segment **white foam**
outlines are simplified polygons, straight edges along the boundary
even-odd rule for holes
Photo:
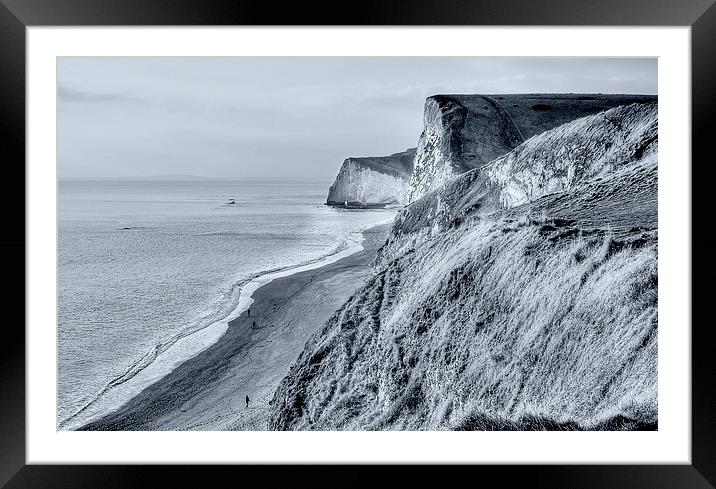
[[[363,250],[362,242],[364,241],[363,231],[371,227],[388,223],[393,220],[393,216],[379,223],[367,225],[352,233],[345,239],[344,246],[339,247],[339,251],[315,261],[270,272],[253,278],[241,287],[237,305],[227,316],[195,332],[180,338],[135,375],[123,383],[109,388],[80,412],[60,425],[60,430],[73,430],[119,409],[144,389],[163,378],[183,363],[200,354],[218,341],[226,332],[231,321],[239,317],[254,301],[252,295],[258,289],[276,279],[325,266]]]

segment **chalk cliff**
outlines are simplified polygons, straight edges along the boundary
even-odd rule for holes
[[[278,388],[271,404],[270,429],[365,429],[575,430],[655,429],[658,423],[657,384],[657,174],[658,128],[656,103],[628,105],[574,120],[519,143],[516,127],[501,128],[488,145],[473,138],[475,151],[468,161],[476,167],[438,187],[425,186],[425,193],[400,212],[375,264],[375,274],[307,343],[304,350]],[[447,134],[444,156],[467,154],[454,145],[462,142],[462,129]],[[523,123],[518,128],[524,140],[540,125]],[[453,128],[449,113],[430,118]],[[494,155],[513,142],[517,146],[505,154]],[[495,157],[482,163],[484,153]]]
[[[327,199],[327,205],[354,207],[382,207],[390,205],[402,205],[407,203],[407,191],[415,154],[415,147],[402,152],[382,157],[355,157],[347,158],[343,163],[334,183],[330,188]]]
[[[425,102],[423,131],[420,137],[408,191],[408,201],[413,202],[457,175],[481,166],[504,154],[531,137],[575,119],[600,112],[621,105],[656,100],[653,96],[630,95],[540,94],[509,95],[438,95],[430,97]]]

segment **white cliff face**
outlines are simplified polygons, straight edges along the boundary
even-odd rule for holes
[[[399,254],[427,236],[425,230],[450,227],[470,214],[484,215],[520,206],[546,195],[571,189],[585,181],[599,179],[637,162],[654,160],[658,149],[658,108],[656,102],[620,107],[573,121],[533,137],[503,156],[480,168],[471,170],[451,179],[445,184],[412,203],[396,217],[389,245],[383,251],[389,257]]]
[[[328,199],[329,203],[358,203],[362,205],[378,204],[393,205],[401,205],[406,204],[408,184],[407,177],[400,175],[386,174],[365,166],[348,158],[343,165],[335,181],[330,190]]]
[[[405,152],[382,157],[349,158],[345,160],[333,184],[330,188],[327,200],[328,205],[375,206],[404,205],[407,201],[407,191],[415,150],[411,149]]]
[[[439,105],[434,99],[428,99],[425,104],[424,115],[424,128],[419,141],[408,191],[408,203],[430,191],[433,185],[438,185],[445,182],[452,173],[451,169],[443,150],[443,140],[444,130]]]
[[[455,176],[477,167],[508,151],[522,140],[518,130],[510,126],[506,127],[502,124],[501,109],[491,98],[476,95],[467,97],[447,96],[437,96],[428,98],[425,103],[424,120],[424,130],[420,137],[408,193],[408,201],[411,202],[444,184]]]
[[[483,166],[512,150],[528,138],[579,118],[595,114],[622,105],[653,101],[653,97],[610,95],[597,95],[591,96],[570,94],[556,95],[506,95],[502,96],[472,95],[438,95],[426,99],[424,114],[424,128],[420,138],[408,191],[408,202],[412,202],[445,184],[458,175]]]

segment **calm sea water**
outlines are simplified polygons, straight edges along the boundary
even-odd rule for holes
[[[181,336],[199,330],[228,315],[237,303],[241,285],[246,279],[264,271],[306,263],[345,248],[358,234],[359,230],[392,218],[395,212],[383,210],[344,211],[322,205],[330,181],[314,183],[276,180],[226,181],[205,180],[189,181],[65,181],[59,182],[58,305],[58,421],[61,428],[70,419],[77,424],[88,406],[102,401],[101,397],[151,363],[153,359]],[[116,399],[101,408],[118,407]],[[236,205],[226,204],[234,198]]]

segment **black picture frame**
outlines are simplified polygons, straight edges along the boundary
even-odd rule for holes
[[[161,478],[165,485],[194,486],[226,476],[236,476],[238,481],[253,481],[255,467],[97,466],[25,465],[25,308],[25,269],[26,255],[24,202],[25,162],[25,28],[32,26],[237,25],[581,25],[691,26],[692,126],[692,164],[683,161],[685,171],[692,171],[692,324],[680,325],[692,331],[692,465],[481,466],[453,468],[450,478],[460,477],[465,470],[485,483],[496,477],[502,486],[524,485],[555,488],[592,487],[706,488],[716,486],[716,411],[711,377],[714,373],[713,335],[709,298],[716,259],[716,230],[707,213],[713,208],[711,193],[714,160],[710,146],[716,102],[716,0],[602,0],[598,2],[579,0],[423,0],[418,2],[365,0],[351,5],[334,2],[296,2],[279,5],[271,2],[214,0],[195,1],[183,0],[0,0],[0,133],[5,175],[1,198],[6,210],[0,243],[4,256],[6,310],[0,356],[0,485],[10,488],[31,487],[139,487]],[[360,467],[322,467],[320,480],[310,479],[312,483],[353,480]],[[421,478],[428,467],[412,467],[411,474]],[[305,468],[293,467],[299,478]]]

